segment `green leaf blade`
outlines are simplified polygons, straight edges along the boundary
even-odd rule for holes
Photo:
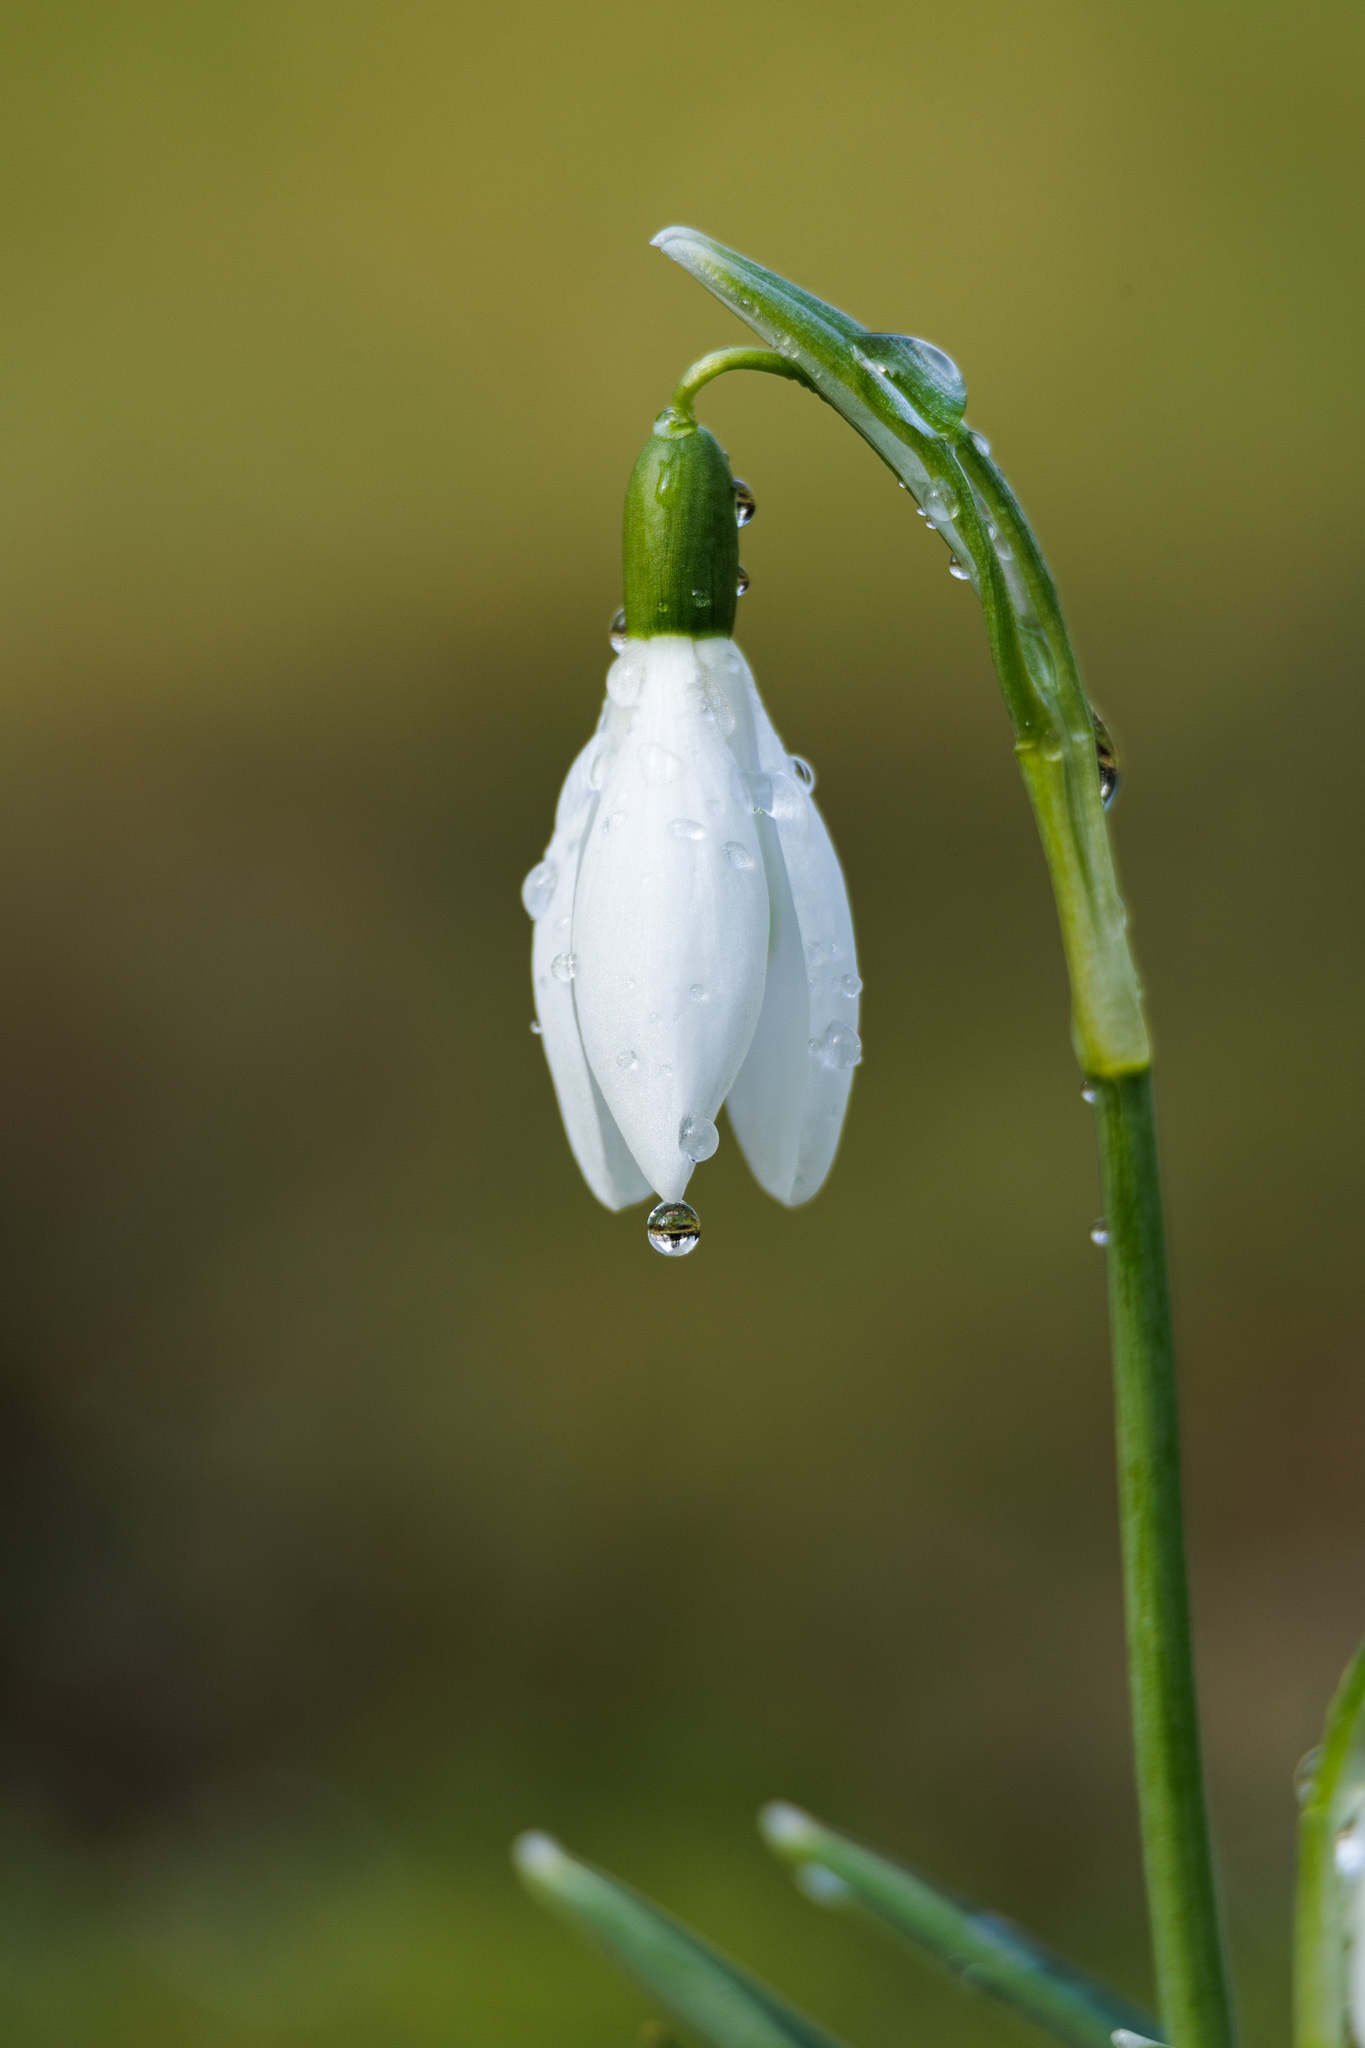
[[[1135,2004],[1049,1950],[1009,1922],[958,1897],[899,1862],[862,1845],[789,1805],[765,1807],[760,1823],[768,1844],[794,1868],[803,1889],[820,1903],[836,1908],[857,1908],[879,1926],[910,1943],[977,1988],[1008,2005],[1073,2048],[1123,2048],[1159,2038],[1159,2026]]]
[[[841,2048],[835,2038],[693,1932],[631,1888],[571,1856],[547,1835],[531,1832],[514,1844],[514,1862],[529,1891],[603,1950],[675,2018],[689,2026],[717,2048]]]
[[[1342,1843],[1365,1824],[1365,1643],[1345,1673],[1328,1711],[1321,1750],[1303,1791],[1299,1825],[1299,1865],[1296,1901],[1294,2014],[1296,2048],[1348,2048],[1348,1956],[1353,1943],[1349,1920],[1352,1906],[1360,1914],[1361,1870],[1343,1866]]]

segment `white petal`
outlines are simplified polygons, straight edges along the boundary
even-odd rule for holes
[[[827,1174],[837,1147],[860,1046],[857,1038],[859,981],[847,890],[828,831],[773,729],[741,655],[746,698],[732,742],[744,758],[752,746],[760,800],[773,814],[761,821],[774,931],[763,1010],[747,1057],[727,1100],[730,1121],[755,1178],[778,1200],[794,1206],[814,1196]]]
[[[582,841],[598,808],[593,782],[605,766],[600,731],[575,761],[566,780],[557,808],[555,832],[546,854],[545,866],[554,870],[553,894],[534,927],[532,961],[533,989],[544,1046],[567,1135],[581,1171],[596,1197],[614,1211],[644,1200],[650,1192],[595,1084],[583,1049],[575,1007],[572,960],[572,920]]]
[[[582,861],[572,926],[579,1024],[592,1072],[634,1158],[663,1199],[680,1199],[695,1163],[683,1146],[683,1125],[690,1118],[713,1121],[744,1059],[762,1004],[768,941],[768,901],[752,801],[707,696],[699,644],[678,635],[645,641],[641,688],[607,774]]]

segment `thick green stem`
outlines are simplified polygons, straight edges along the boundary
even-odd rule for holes
[[[1090,1083],[1097,1115],[1107,1230],[1111,1331],[1115,1384],[1120,1512],[1131,1694],[1145,1869],[1161,2011],[1168,2038],[1179,2048],[1232,2048],[1234,2027],[1221,1939],[1201,1761],[1186,1575],[1174,1353],[1150,1071]]]

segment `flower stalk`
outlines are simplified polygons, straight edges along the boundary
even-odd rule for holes
[[[1145,1873],[1162,2023],[1174,2048],[1233,2048],[1234,2022],[1218,1910],[1203,1780],[1190,1627],[1180,1476],[1177,1397],[1147,1028],[1108,836],[1096,750],[1096,730],[1050,573],[1020,505],[964,416],[967,390],[955,365],[930,345],[906,336],[874,334],[831,306],[696,231],[674,227],[655,241],[751,327],[864,437],[896,474],[952,550],[953,567],[975,587],[1054,890],[1072,993],[1073,1041],[1096,1113],[1105,1204],[1127,1642]],[[698,389],[707,358],[682,380],[680,392]]]

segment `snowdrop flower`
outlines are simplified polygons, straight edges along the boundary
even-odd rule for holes
[[[691,1251],[700,1236],[696,1214],[682,1199],[696,1165],[716,1153],[721,1104],[755,1177],[778,1201],[795,1206],[818,1191],[834,1157],[860,1046],[857,1034],[859,983],[846,889],[830,838],[809,794],[814,777],[778,740],[732,632],[738,583],[736,489],[724,454],[709,432],[674,410],[663,414],[633,473],[625,514],[626,630],[596,732],[568,773],[545,859],[527,875],[522,898],[534,921],[532,969],[537,1018],[570,1144],[591,1190],[612,1210],[660,1195],[649,1221],[650,1242],[665,1252]]]

